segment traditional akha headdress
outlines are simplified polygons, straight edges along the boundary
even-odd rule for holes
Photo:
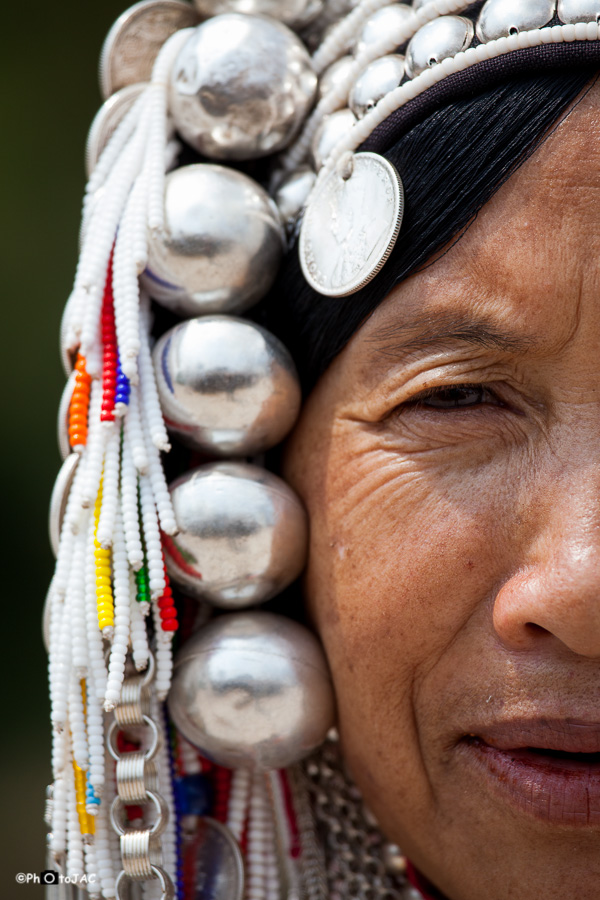
[[[287,247],[298,253],[305,279],[321,296],[347,297],[376,277],[402,233],[402,175],[381,155],[393,138],[449,100],[517,73],[600,58],[599,0],[414,1],[413,7],[379,0],[205,0],[146,0],[123,13],[109,33],[100,59],[103,105],[90,130],[79,265],[61,328],[61,351],[68,379],[59,413],[59,442],[65,460],[51,500],[50,530],[57,561],[46,607],[53,735],[53,779],[48,806],[50,864],[94,896],[126,898],[133,882],[143,884],[145,898],[248,899],[409,896],[399,850],[385,849],[355,790],[336,767],[332,742],[318,762],[296,765],[319,746],[334,724],[334,700],[324,655],[313,635],[297,622],[253,608],[279,594],[299,576],[306,556],[307,522],[303,506],[284,482],[261,466],[262,455],[286,437],[300,410],[300,389],[292,357],[275,336],[242,315],[268,293]],[[167,486],[161,454],[170,450],[169,433],[194,451],[198,465]],[[183,319],[153,343],[151,299]],[[325,871],[313,819],[327,830],[336,861]],[[179,629],[183,638],[173,676],[172,643]],[[184,597],[175,604],[170,579]]]

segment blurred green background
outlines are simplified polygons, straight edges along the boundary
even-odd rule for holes
[[[3,4],[2,94],[2,205],[3,337],[2,468],[2,508],[4,512],[4,602],[7,613],[2,633],[3,688],[0,781],[1,812],[0,896],[3,900],[43,898],[43,887],[17,885],[16,872],[38,872],[45,867],[44,794],[49,779],[50,737],[45,654],[41,637],[41,613],[53,563],[47,535],[47,512],[52,486],[60,465],[56,436],[57,407],[65,380],[58,355],[58,332],[63,305],[70,291],[76,262],[80,204],[85,182],[83,159],[87,129],[101,101],[97,85],[97,61],[102,41],[114,19],[128,4],[111,0],[95,3],[82,0],[61,0],[57,3]]]

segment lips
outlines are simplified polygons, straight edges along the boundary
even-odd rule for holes
[[[460,744],[472,762],[483,776],[489,788],[519,810],[549,824],[568,826],[600,826],[600,723],[571,720],[532,719],[498,723],[478,729],[464,736]]]

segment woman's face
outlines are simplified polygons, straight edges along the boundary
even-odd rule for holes
[[[336,359],[310,396],[287,453],[286,474],[307,504],[313,533],[305,585],[308,607],[324,643],[336,688],[342,746],[351,771],[387,836],[452,900],[555,900],[600,898],[600,96],[594,89],[486,206],[465,236],[442,257],[395,289]]]

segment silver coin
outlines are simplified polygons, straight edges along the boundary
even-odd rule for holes
[[[168,38],[177,31],[198,24],[200,18],[193,6],[182,0],[143,0],[128,9],[118,18],[109,31],[102,48],[99,67],[99,77],[101,93],[104,99],[108,99],[111,95],[125,86],[150,80],[153,66],[159,51]]]
[[[90,177],[102,153],[117,127],[147,86],[146,82],[128,85],[116,92],[105,101],[94,118],[87,137],[85,155],[85,161],[86,175]]]
[[[191,894],[198,900],[242,900],[244,892],[244,865],[240,849],[231,831],[224,825],[209,817],[201,817],[193,833],[183,837],[182,856],[186,869],[192,876],[194,888]]]
[[[371,281],[384,265],[394,246],[402,223],[404,199],[402,182],[395,168],[386,160],[377,154],[367,152],[352,155],[344,172],[345,163],[340,165],[318,184],[309,200],[301,227],[299,247],[300,262],[305,278],[314,289],[325,296],[345,296],[355,292]]]
[[[49,514],[49,530],[50,542],[54,555],[57,556],[63,519],[65,514],[69,494],[80,458],[79,454],[74,452],[69,455],[64,462],[57,477],[52,493]]]

